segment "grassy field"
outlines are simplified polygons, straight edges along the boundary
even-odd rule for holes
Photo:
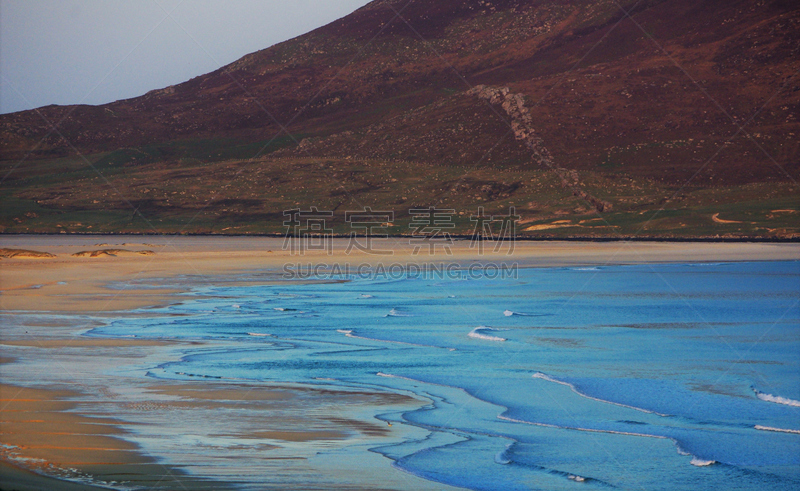
[[[255,155],[265,143],[234,145],[229,142],[180,142],[162,146],[122,150],[88,156],[26,162],[14,170],[1,191],[0,229],[4,233],[175,233],[268,234],[285,232],[283,210],[316,208],[335,213],[325,225],[338,234],[349,234],[352,229],[345,221],[345,212],[369,208],[394,212],[394,221],[383,230],[395,235],[412,233],[410,209],[433,207],[453,210],[451,233],[470,234],[475,223],[469,219],[483,206],[486,214],[504,215],[513,205],[519,218],[517,235],[535,237],[679,237],[749,237],[788,238],[798,236],[798,197],[796,186],[785,183],[761,183],[714,188],[666,185],[652,180],[612,177],[596,172],[580,172],[584,190],[613,204],[613,211],[601,214],[562,186],[553,172],[484,165],[478,167],[446,166],[406,160],[370,160],[331,158],[262,157],[242,160],[241,155]],[[4,175],[10,170],[12,162],[0,167]],[[287,142],[272,142],[277,149]]]

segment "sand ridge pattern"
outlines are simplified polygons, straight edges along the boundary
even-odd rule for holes
[[[99,257],[114,257],[124,255],[143,255],[147,256],[156,254],[153,250],[134,251],[123,249],[102,249],[100,250],[82,251],[72,254],[73,257],[88,257],[92,258]]]
[[[55,255],[47,252],[43,252],[30,250],[20,249],[2,248],[0,251],[0,258],[52,258],[56,257]]]

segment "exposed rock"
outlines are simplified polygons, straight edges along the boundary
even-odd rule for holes
[[[524,94],[512,94],[508,87],[495,88],[479,84],[466,93],[488,101],[494,105],[500,105],[510,119],[510,125],[516,139],[523,142],[527,148],[533,151],[533,158],[537,163],[550,169],[557,175],[563,187],[571,191],[573,195],[578,197],[590,203],[598,212],[607,212],[612,210],[612,204],[595,197],[583,190],[577,171],[568,169],[555,165],[554,160],[540,138],[536,136],[535,131],[532,126],[532,118],[528,109],[524,104]]]

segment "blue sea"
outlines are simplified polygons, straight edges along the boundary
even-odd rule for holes
[[[330,488],[363,487],[360,476],[331,473],[338,459],[364,463],[365,472],[409,475],[408,489],[425,480],[434,489],[451,486],[477,490],[582,489],[761,490],[800,489],[800,262],[752,262],[744,263],[629,265],[592,267],[519,268],[513,278],[420,276],[366,278],[342,276],[331,281],[271,280],[273,272],[252,272],[246,284],[218,281],[201,282],[177,304],[116,318],[88,332],[87,336],[219,341],[216,349],[184,345],[180,358],[139,368],[142,377],[167,380],[270,383],[330,389],[375,391],[409,395],[421,401],[417,407],[372,414],[378,423],[408,430],[401,439],[366,445],[360,440],[327,456],[323,450],[310,462],[328,475]],[[302,488],[311,474],[281,475],[281,486]],[[213,474],[214,466],[197,465],[190,472]],[[253,480],[269,487],[271,475],[256,475]],[[256,471],[244,468],[230,471],[240,477]]]

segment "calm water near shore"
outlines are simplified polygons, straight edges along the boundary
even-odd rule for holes
[[[357,392],[383,392],[413,396],[420,404],[376,410],[377,423],[397,432],[383,441],[355,438],[336,445],[283,444],[282,455],[303,457],[303,466],[264,461],[269,435],[259,440],[224,437],[225,416],[206,422],[185,418],[151,421],[152,428],[132,427],[132,439],[159,460],[200,476],[236,481],[245,488],[272,484],[288,487],[320,482],[332,486],[374,486],[389,465],[397,476],[387,487],[415,488],[416,479],[473,489],[574,489],[578,486],[629,489],[798,489],[800,478],[800,262],[768,262],[519,269],[517,279],[380,278],[310,284],[300,281],[243,286],[219,282],[197,287],[178,304],[119,316],[87,331],[83,336],[194,340],[212,344],[182,347],[178,357],[105,371],[107,377],[216,384],[235,383],[278,384]],[[320,419],[348,418],[347,410],[329,401],[316,405],[310,400],[308,407]],[[258,431],[258,419],[249,418],[252,431]],[[340,471],[362,467],[363,475]],[[369,413],[370,405],[360,405],[358,411]]]

